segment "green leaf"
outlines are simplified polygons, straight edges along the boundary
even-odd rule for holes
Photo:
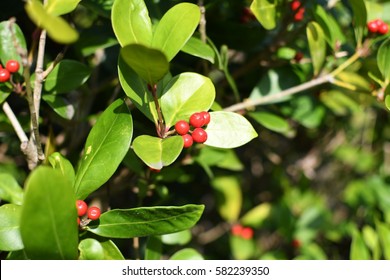
[[[9,60],[17,60],[21,66],[18,71],[19,75],[23,73],[22,60],[20,56],[19,50],[15,47],[15,43],[20,47],[20,51],[27,53],[26,42],[23,33],[20,28],[15,22],[11,21],[4,21],[0,23],[0,61],[4,64]],[[0,98],[0,103],[2,103],[1,100]]]
[[[273,131],[281,133],[286,133],[290,131],[290,126],[287,120],[284,119],[274,114],[267,112],[252,112],[254,113],[249,113],[249,116],[265,127]]]
[[[120,50],[120,55],[123,61],[129,65],[139,76],[149,84],[154,85],[168,73],[169,69],[169,64],[165,55],[160,50],[137,44],[130,44],[132,45],[127,45]]]
[[[222,148],[235,148],[243,145],[247,143],[258,135],[248,120],[244,117],[236,113],[232,112],[216,111],[218,112],[210,112],[211,120],[206,129],[205,130],[208,135],[208,140],[203,144],[210,146]]]
[[[145,207],[126,209],[116,209],[105,212],[101,215],[99,220],[91,223],[88,225],[87,230],[101,236],[113,238],[129,238],[153,235],[159,235],[171,233],[184,230],[193,227],[199,219],[204,209],[204,205],[193,205],[180,206],[167,206]]]
[[[270,30],[274,29],[276,26],[276,0],[254,0],[251,5],[250,8],[253,13],[257,19],[260,23],[265,29]]]
[[[164,117],[165,123],[168,128],[174,125],[178,120],[188,120],[194,112],[208,111],[214,102],[215,96],[215,89],[212,81],[208,78],[199,74],[187,72],[186,73],[182,73],[175,77],[165,86],[163,94],[161,98],[161,109]]]
[[[20,228],[19,228],[21,212],[21,206],[13,204],[5,204],[0,207],[0,251],[14,251],[23,249],[24,247],[20,233]]]
[[[40,1],[36,0],[28,0],[25,6],[26,11],[31,20],[39,27],[45,29],[50,37],[55,41],[59,43],[65,44],[69,44],[74,42],[78,40],[78,35],[77,31],[68,24],[63,18],[55,16],[50,14],[44,9],[43,5]]]
[[[386,95],[385,100],[385,104],[386,108],[390,111],[390,95]]]
[[[152,39],[152,27],[151,20],[149,16],[147,8],[143,0],[115,0],[112,9],[112,24],[114,32],[121,46],[137,43],[135,44],[142,44],[146,46],[150,46]]]
[[[387,260],[390,260],[390,229],[388,225],[383,223],[378,222],[376,225],[378,235],[382,246],[384,258]]]
[[[147,117],[151,120],[157,124],[158,116],[153,99],[151,92],[148,89],[147,83],[139,76],[135,72],[123,59],[120,55],[119,57],[118,64],[118,74],[121,85],[126,94],[131,100],[134,105]]]
[[[229,242],[230,244],[231,252],[235,260],[246,260],[251,259],[255,251],[256,246],[253,240],[254,239],[245,239],[238,236],[230,236]]]
[[[0,200],[4,200],[9,202],[13,204],[21,205],[23,202],[23,190],[16,180],[13,176],[7,173],[0,173]]]
[[[213,64],[214,64],[215,60],[215,53],[212,47],[205,43],[201,40],[195,37],[191,37],[186,43],[181,50],[182,51],[193,56],[201,58],[207,60]]]
[[[242,194],[240,184],[236,176],[221,176],[216,178],[212,180],[211,184],[216,193],[217,202],[218,208],[219,213],[223,219],[229,222],[233,222],[237,220],[239,216],[241,210],[242,202]]]
[[[352,21],[354,25],[355,35],[358,48],[361,46],[364,35],[366,29],[367,17],[367,12],[364,0],[350,0],[352,1],[348,1],[352,8],[353,14],[353,21]]]
[[[390,38],[389,38],[381,44],[377,54],[377,59],[378,67],[383,76],[385,83],[388,84],[390,83]]]
[[[177,252],[170,257],[170,260],[204,260],[203,256],[197,251],[195,249],[191,248],[186,248],[182,249]]]
[[[119,99],[111,104],[101,115],[89,134],[86,142],[83,155],[80,161],[75,180],[74,189],[78,199],[85,199],[89,194],[97,189],[105,183],[114,173],[129,149],[133,132],[133,121],[126,104],[123,100]]]
[[[162,246],[161,237],[159,236],[149,236],[149,237],[147,240],[145,254],[145,260],[160,260],[162,255]]]
[[[45,8],[48,13],[54,16],[58,16],[66,14],[71,12],[76,9],[77,6],[81,0],[48,0],[46,3]]]
[[[252,227],[257,228],[261,226],[265,220],[269,217],[271,213],[272,207],[270,203],[263,203],[251,209],[240,219],[240,223],[243,225]]]
[[[177,54],[190,38],[198,25],[200,18],[200,10],[197,5],[189,3],[181,3],[174,6],[165,13],[155,29],[152,41],[151,46],[160,50],[166,55],[168,61],[171,61],[173,57]]]
[[[52,167],[60,172],[63,176],[67,178],[72,185],[74,184],[75,176],[75,172],[73,166],[68,159],[67,159],[59,153],[55,152],[48,157],[48,159]]]
[[[92,238],[88,238],[81,241],[78,248],[80,252],[80,256],[79,257],[80,260],[103,260],[104,258],[104,251],[102,246],[98,240]]]
[[[106,240],[104,241],[100,241],[100,243],[103,249],[104,256],[104,260],[125,260],[124,256],[122,254],[118,248],[112,240]]]
[[[340,91],[334,90],[329,90],[331,91],[322,92],[320,96],[320,100],[337,115],[345,115],[349,112],[359,112],[361,108],[359,102],[346,94],[346,93]]]
[[[56,65],[46,78],[44,85],[44,90],[53,94],[66,93],[79,87],[85,83],[88,79],[91,73],[91,69],[84,64],[77,61],[71,60],[62,60]]]
[[[183,138],[180,136],[175,136],[164,139],[147,135],[142,135],[133,140],[132,147],[136,155],[150,167],[154,169],[160,169],[173,163],[177,158],[180,154],[183,148]]]
[[[65,119],[70,120],[72,119],[75,113],[75,109],[73,105],[69,103],[66,99],[59,95],[46,94],[42,94],[42,98],[53,110],[55,112],[60,116]]]
[[[161,236],[161,240],[164,244],[171,245],[184,245],[191,241],[192,236],[190,230],[187,230],[189,229],[183,231],[167,234]]]
[[[316,5],[315,12],[314,17],[315,15],[316,22],[320,25],[324,32],[325,38],[332,50],[336,51],[339,45],[345,42],[346,40],[344,33],[341,31],[340,26],[333,16],[332,17],[331,12],[332,11],[326,10],[320,5]]]
[[[325,36],[323,31],[321,27],[318,23],[312,21],[308,24],[306,29],[311,58],[314,70],[314,75],[317,76],[320,72],[325,61],[326,53],[326,45]]]
[[[350,259],[353,260],[368,260],[370,259],[370,255],[368,249],[365,244],[363,239],[359,231],[355,229],[353,234],[351,247],[350,252]]]
[[[1,84],[0,87],[0,104],[2,104],[8,97],[12,91],[11,89],[6,88],[5,91],[3,91],[2,86]]]
[[[376,231],[371,226],[365,225],[362,229],[362,233],[363,239],[368,248],[369,247],[373,254],[373,259],[375,260],[379,260],[381,253],[380,243],[378,235]]]
[[[77,213],[75,205],[75,198],[72,186],[66,178],[60,172],[49,167],[42,166],[35,169],[27,179],[25,188],[26,188],[25,198],[21,215],[20,230],[26,253],[30,259],[55,259],[60,260],[77,259],[78,254],[77,250],[78,240]]]

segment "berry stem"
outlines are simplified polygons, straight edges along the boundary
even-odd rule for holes
[[[150,85],[150,91],[151,91],[155,106],[158,116],[158,121],[156,125],[156,129],[157,133],[160,138],[165,138],[166,136],[165,125],[164,120],[161,109],[158,99],[157,92],[157,84],[153,84],[155,85]]]

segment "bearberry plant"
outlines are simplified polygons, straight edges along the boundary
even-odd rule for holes
[[[389,4],[376,1],[309,1],[301,0],[199,1],[195,4],[183,1],[117,0],[27,0],[20,4],[10,3],[19,13],[10,14],[0,22],[0,103],[3,109],[0,115],[0,256],[9,259],[211,259],[216,258],[253,259],[338,259],[390,259],[389,150],[390,61],[389,16],[380,9]]]

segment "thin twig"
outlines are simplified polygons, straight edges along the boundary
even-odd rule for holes
[[[7,116],[11,123],[21,143],[26,143],[28,142],[28,138],[13,111],[9,105],[8,102],[5,101],[2,106],[3,110]]]

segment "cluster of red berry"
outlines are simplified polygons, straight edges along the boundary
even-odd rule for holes
[[[253,229],[249,227],[245,227],[239,224],[236,224],[232,226],[231,231],[232,235],[241,237],[241,238],[249,240],[250,239],[253,237],[254,233]]]
[[[175,125],[175,131],[180,135],[182,135],[184,142],[184,148],[188,148],[192,146],[193,142],[200,143],[204,143],[207,139],[207,132],[202,128],[210,123],[210,114],[205,111],[201,112],[193,113],[190,117],[189,122],[183,120],[179,120]],[[194,130],[191,130],[191,125]]]
[[[303,20],[304,18],[305,8],[303,7],[301,2],[297,0],[295,0],[291,2],[291,9],[295,12],[294,15],[294,20],[298,22]]]
[[[12,74],[18,71],[20,66],[18,61],[14,60],[8,60],[4,69],[0,63],[0,82],[3,83],[9,81],[11,74]]]
[[[78,216],[77,221],[80,226],[81,219],[80,221],[80,217],[87,215],[88,219],[92,220],[96,220],[100,218],[101,212],[100,208],[99,208],[95,206],[88,207],[88,206],[85,201],[81,200],[77,200],[76,202],[76,206],[78,214]]]
[[[387,34],[389,30],[389,26],[384,22],[380,19],[376,19],[368,22],[367,25],[368,31],[373,34],[378,34],[383,35]]]

